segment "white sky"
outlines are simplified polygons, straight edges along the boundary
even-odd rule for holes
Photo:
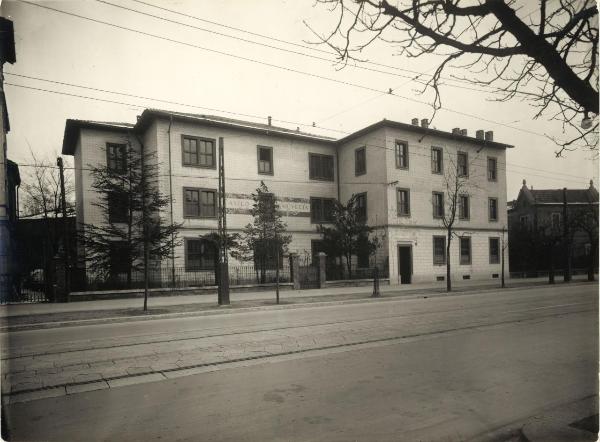
[[[244,114],[262,116],[260,120],[240,116],[236,118],[265,122],[269,114],[277,125],[294,128],[300,124],[311,124],[345,132],[352,132],[384,118],[409,123],[412,117],[428,118],[432,108],[405,99],[258,64],[76,18],[16,1],[3,1],[1,8],[2,15],[14,21],[17,59],[14,65],[5,65],[5,82],[37,88],[122,102],[130,105],[115,104],[5,85],[12,130],[8,137],[8,157],[19,163],[30,163],[29,144],[36,155],[51,157],[61,148],[66,118],[133,122],[145,107],[237,117],[226,113],[89,90],[7,75],[11,73]],[[397,95],[424,101],[429,98],[415,93],[418,86],[406,78],[376,73],[348,67],[340,71],[331,63],[251,44],[152,18],[91,0],[87,1],[44,1],[39,4],[195,45],[384,91],[392,87]],[[583,151],[566,153],[566,158],[555,158],[556,146],[545,137],[446,111],[440,111],[433,124],[437,129],[450,131],[454,127],[467,128],[472,137],[477,129],[494,130],[494,140],[514,145],[507,155],[508,200],[516,198],[522,179],[535,188],[586,188],[591,178],[598,182],[598,162],[591,153]],[[297,43],[315,39],[302,21],[323,32],[329,30],[336,17],[312,0],[262,0],[184,1],[144,0],[150,3],[204,19]],[[561,123],[533,119],[534,109],[519,101],[504,103],[492,102],[490,94],[449,87],[442,88],[444,106],[521,129],[564,138]],[[119,5],[219,32],[322,57],[328,54],[280,43],[165,12],[130,0],[106,0]],[[418,60],[396,57],[389,46],[380,43],[364,54],[364,58],[400,68],[423,72],[432,72],[439,58]],[[300,127],[304,130],[340,138],[343,133]]]

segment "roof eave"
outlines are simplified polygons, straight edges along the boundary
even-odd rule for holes
[[[503,149],[510,148],[514,148],[514,146],[508,144],[465,136],[459,134],[455,134],[435,129],[409,124],[386,120],[381,120],[355,132],[341,139],[337,140],[336,144],[340,145],[358,137],[373,131],[382,127],[394,127],[427,135],[434,135],[442,137],[455,139],[468,142],[473,143],[487,147],[501,148]]]
[[[61,151],[63,155],[74,155],[75,153],[77,138],[81,129],[84,128],[98,129],[102,130],[126,132],[133,129],[133,126],[129,127],[120,125],[113,125],[106,123],[76,120],[72,119],[67,119],[66,121],[62,147]]]
[[[172,113],[158,110],[146,109],[139,118],[135,126],[135,130],[142,133],[150,124],[152,119],[159,118],[169,119],[172,118],[181,121],[185,121],[204,124],[208,126],[232,128],[251,132],[288,138],[298,139],[332,145],[337,143],[336,139],[331,139],[314,135],[284,131],[274,127],[273,129],[246,126],[233,122],[220,121],[212,119],[208,115],[206,118],[196,117]]]

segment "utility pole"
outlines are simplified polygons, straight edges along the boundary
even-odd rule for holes
[[[569,236],[568,216],[567,195],[567,191],[566,186],[563,190],[563,239],[565,243],[566,264],[564,272],[564,282],[571,282],[571,242]]]
[[[228,262],[227,239],[226,208],[225,185],[224,154],[224,144],[223,137],[219,137],[219,162],[218,166],[219,176],[218,203],[218,217],[219,239],[220,243],[219,248],[218,305],[230,305],[229,292],[229,281]]]
[[[144,155],[144,146],[139,137],[141,156],[142,188],[142,222],[143,244],[143,249],[144,257],[143,255],[144,275],[144,296],[143,311],[147,311],[148,295],[149,284],[148,277],[149,249],[148,213],[146,200],[148,188],[147,188],[146,171],[144,165],[145,160]]]
[[[70,293],[70,289],[71,269],[69,233],[66,206],[66,195],[64,179],[64,169],[62,157],[57,157],[57,165],[59,169],[61,198],[61,206],[63,221],[63,240],[64,254],[65,276],[66,293]]]
[[[505,288],[505,228],[503,225],[502,231],[502,235],[501,254],[502,252],[501,259],[501,288]]]

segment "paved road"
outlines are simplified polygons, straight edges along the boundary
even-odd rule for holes
[[[430,298],[279,310],[10,333],[2,351],[5,412],[15,440],[159,440],[467,440],[491,430],[507,428],[550,407],[570,403],[597,393],[598,327],[598,288],[595,284]]]

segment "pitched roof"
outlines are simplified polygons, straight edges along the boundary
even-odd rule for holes
[[[198,114],[168,111],[157,109],[145,109],[139,118],[135,128],[143,132],[153,118],[159,117],[164,118],[171,118],[202,123],[207,125],[236,128],[272,135],[276,134],[282,136],[331,143],[335,142],[334,138],[303,132],[298,129],[294,130],[262,123],[258,123],[212,115]]]
[[[563,204],[563,189],[531,189],[530,191],[535,200],[536,203],[541,204]],[[598,202],[598,192],[593,188],[588,189],[567,189],[566,194],[567,204],[576,203],[581,203]]]
[[[129,123],[119,122],[103,122],[87,120],[67,119],[63,138],[62,153],[65,154],[72,155],[75,153],[75,149],[77,137],[81,128],[108,129],[120,131],[124,131],[132,129],[134,125]]]

